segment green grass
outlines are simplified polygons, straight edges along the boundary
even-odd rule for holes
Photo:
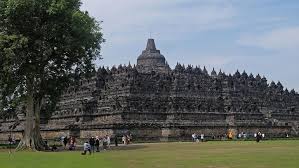
[[[79,151],[75,152],[60,152],[56,153],[34,152],[22,152],[9,155],[7,151],[0,151],[0,168],[283,168],[299,168],[299,141],[264,141],[258,144],[252,141],[235,141],[231,142],[217,142],[195,143],[170,143],[148,144],[141,144],[124,147],[117,150],[107,151],[90,155],[81,156]]]

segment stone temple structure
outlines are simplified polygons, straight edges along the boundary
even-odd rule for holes
[[[92,135],[121,135],[129,132],[133,135],[134,139],[153,140],[190,139],[192,133],[203,133],[208,137],[218,137],[232,131],[235,135],[241,131],[250,134],[260,131],[264,133],[269,137],[278,137],[287,134],[297,137],[299,129],[299,95],[293,90],[289,91],[283,87],[281,83],[268,83],[266,78],[259,75],[255,76],[251,74],[237,72],[231,75],[220,71],[218,73],[214,70],[209,74],[205,68],[195,67],[190,65],[186,66],[177,64],[173,70],[168,65],[165,58],[156,47],[153,39],[149,39],[146,48],[138,58],[137,65],[131,65],[108,68],[99,68],[95,76],[89,79],[82,79],[79,86],[69,87],[61,97],[56,109],[49,118],[43,119],[41,125],[42,135],[46,140],[68,135],[84,138],[88,138]],[[0,121],[0,138],[6,140],[9,133],[9,127],[14,123],[14,119],[4,121]],[[16,137],[20,137],[23,129],[24,116],[18,115],[21,122],[12,132]]]

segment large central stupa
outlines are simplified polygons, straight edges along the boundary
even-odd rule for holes
[[[138,58],[137,61],[137,70],[141,73],[151,73],[152,71],[160,73],[167,73],[171,70],[170,69],[166,61],[164,56],[160,53],[160,50],[157,50],[155,44],[154,39],[148,39],[147,45],[146,48]]]

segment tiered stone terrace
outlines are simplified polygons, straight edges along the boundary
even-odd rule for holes
[[[149,39],[146,48],[138,58],[137,65],[122,66],[107,68],[99,68],[95,76],[90,79],[82,79],[79,87],[70,87],[65,91],[57,105],[57,109],[48,120],[42,124],[42,134],[44,138],[50,139],[66,135],[86,138],[92,135],[123,134],[129,132],[137,139],[159,140],[180,139],[189,138],[192,133],[204,133],[208,136],[220,136],[232,129],[235,133],[240,132],[252,133],[262,131],[268,136],[281,136],[287,133],[294,136],[298,136],[299,114],[299,95],[293,90],[289,91],[283,87],[280,82],[268,84],[267,79],[259,75],[255,76],[237,71],[234,75],[213,71],[209,75],[206,68],[195,67],[190,65],[186,66],[179,64],[173,69],[169,67],[164,56],[157,50],[153,39]],[[9,126],[14,123],[14,119],[0,122],[0,138],[7,139],[9,132]],[[16,137],[20,137],[25,123],[21,123],[13,132]]]

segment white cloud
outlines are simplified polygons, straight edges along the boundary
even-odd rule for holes
[[[299,27],[287,27],[289,28],[275,29],[265,33],[258,35],[246,35],[242,37],[238,40],[238,43],[242,45],[249,46],[259,47],[261,48],[273,50],[288,51],[298,51],[299,47]]]

